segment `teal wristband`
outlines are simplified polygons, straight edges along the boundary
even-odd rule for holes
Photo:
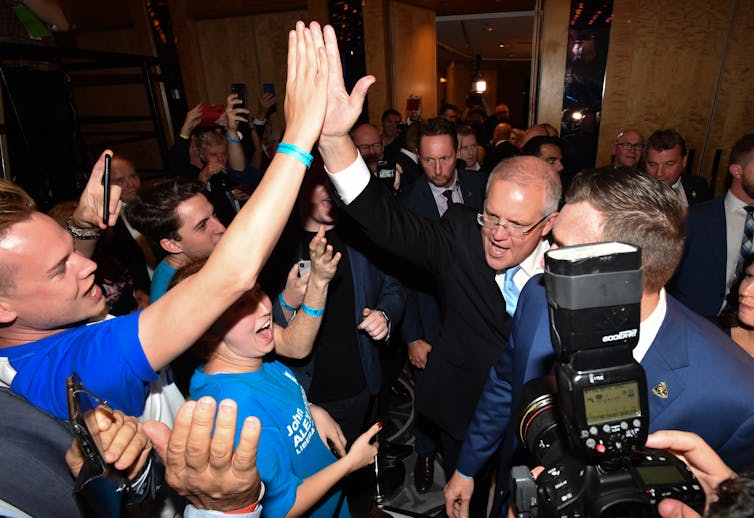
[[[279,143],[276,151],[280,153],[287,154],[295,158],[305,165],[306,169],[310,167],[313,160],[313,156],[309,153],[295,145],[283,142]]]
[[[313,317],[319,317],[323,315],[324,313],[324,308],[320,309],[314,309],[302,303],[301,308],[302,311],[307,314]]]
[[[241,140],[239,139],[235,139],[231,137],[226,135],[225,138],[228,142],[239,144],[241,143]]]
[[[457,469],[456,468],[456,473],[457,473],[462,477],[466,479],[473,479],[473,476],[470,476],[465,474],[461,472]]]
[[[278,298],[279,301],[282,307],[286,310],[291,311],[295,311],[299,309],[299,307],[295,307],[288,304],[286,302],[283,297],[283,293],[281,292],[280,291]]]

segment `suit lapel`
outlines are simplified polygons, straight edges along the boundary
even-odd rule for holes
[[[641,363],[646,373],[650,411],[650,423],[655,422],[672,403],[686,389],[686,384],[679,370],[688,366],[688,340],[687,331],[682,324],[685,320],[684,316],[679,313],[676,302],[668,296],[666,314],[662,324],[653,342]]]

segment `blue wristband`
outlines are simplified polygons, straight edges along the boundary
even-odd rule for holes
[[[282,142],[278,144],[276,152],[287,154],[295,158],[305,165],[306,169],[310,167],[313,160],[313,156],[309,153],[295,145],[288,143]]]
[[[283,297],[283,293],[281,292],[280,291],[278,298],[279,301],[282,307],[286,310],[291,311],[295,311],[299,309],[299,307],[295,307],[288,304],[286,302]]]
[[[320,309],[314,309],[302,303],[301,308],[303,312],[313,317],[319,317],[323,315],[324,313],[324,308]]]
[[[231,137],[226,135],[225,138],[228,142],[239,144],[241,143],[241,140],[239,139],[235,139]]]
[[[465,474],[461,472],[457,469],[456,468],[456,473],[457,473],[462,477],[466,479],[473,479],[473,476],[470,476]]]

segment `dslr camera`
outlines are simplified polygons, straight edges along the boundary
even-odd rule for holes
[[[705,493],[689,468],[680,460],[665,451],[644,449],[649,427],[649,411],[646,375],[631,353],[638,342],[642,288],[641,251],[636,246],[614,242],[559,248],[546,253],[544,278],[548,301],[551,338],[556,355],[553,376],[531,380],[523,388],[517,422],[518,438],[537,463],[546,467],[535,482],[526,466],[513,467],[511,478],[511,490],[519,517],[595,518],[648,517],[657,516],[657,505],[663,498],[676,498],[702,513],[705,505]]]

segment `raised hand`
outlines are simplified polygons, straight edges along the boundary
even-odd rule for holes
[[[104,188],[103,183],[105,154],[112,156],[113,152],[108,149],[103,152],[94,166],[84,190],[80,197],[78,205],[72,216],[72,223],[74,227],[82,229],[93,229],[98,228],[103,229],[115,225],[122,206],[120,199],[121,187],[113,184],[110,187],[109,216],[108,221],[103,221]]]
[[[202,117],[202,113],[203,105],[200,103],[189,110],[187,114],[184,122],[181,128],[180,135],[185,137],[189,137],[194,129],[198,126],[200,122]]]
[[[341,258],[341,252],[334,253],[333,247],[327,243],[324,226],[320,226],[318,232],[310,242],[309,246],[309,250],[311,262],[311,275],[321,280],[329,282],[334,276],[337,270],[337,266]]]

